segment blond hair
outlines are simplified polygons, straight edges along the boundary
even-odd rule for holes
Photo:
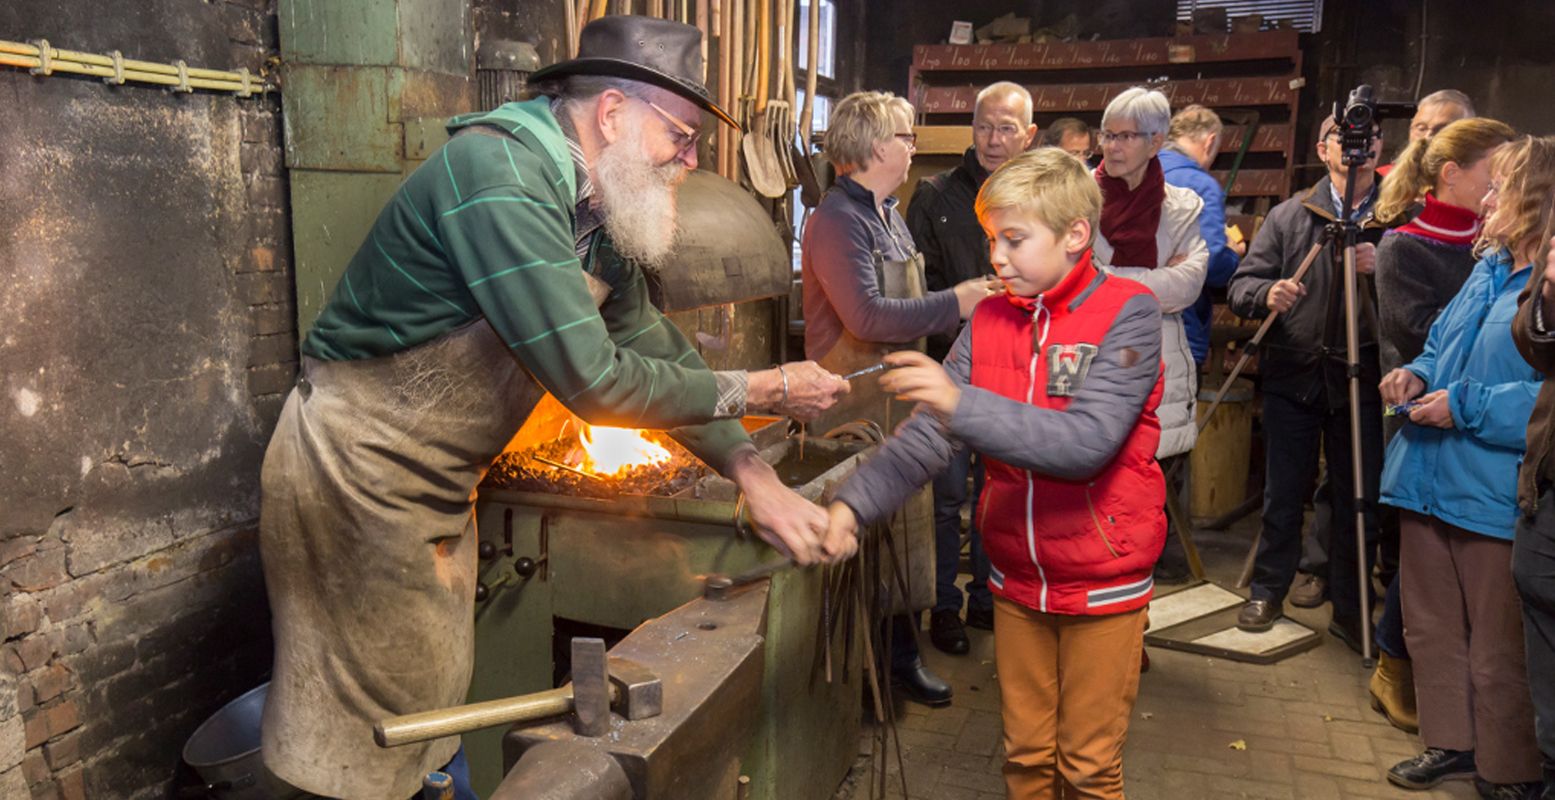
[[[1466,168],[1478,162],[1493,149],[1514,139],[1517,135],[1511,127],[1499,121],[1487,118],[1465,118],[1449,124],[1433,136],[1411,142],[1395,161],[1392,169],[1383,180],[1374,215],[1381,223],[1390,224],[1402,221],[1411,206],[1420,201],[1427,192],[1434,189],[1444,167],[1450,162]]]
[[[1475,249],[1480,254],[1506,248],[1515,259],[1541,251],[1540,240],[1551,225],[1551,203],[1555,188],[1555,136],[1536,137],[1526,136],[1501,149],[1492,157],[1491,170],[1493,178],[1501,182],[1496,207],[1486,220]]]
[[[1025,152],[1011,159],[994,171],[981,187],[975,202],[975,212],[980,221],[986,224],[989,214],[995,211],[1013,210],[1035,219],[1061,239],[1075,220],[1084,219],[1090,223],[1091,237],[1085,244],[1089,247],[1099,226],[1102,198],[1098,184],[1081,161],[1060,149],[1048,147]]]
[[[1186,140],[1194,141],[1206,136],[1220,133],[1223,129],[1223,125],[1218,115],[1204,106],[1194,104],[1184,108],[1171,117],[1166,137],[1171,141]]]
[[[864,91],[847,95],[831,111],[829,125],[824,137],[823,148],[828,159],[840,173],[846,174],[865,168],[874,157],[874,145],[888,141],[897,133],[896,125],[903,120],[910,126],[914,109],[905,99],[888,92]]]

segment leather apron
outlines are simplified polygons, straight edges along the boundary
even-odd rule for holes
[[[934,603],[934,538],[932,490],[927,486],[914,493],[886,527],[895,540],[896,562],[908,589],[905,600],[894,581],[887,581],[884,603],[890,614],[908,613],[929,608]],[[807,427],[819,436],[840,425],[859,420],[873,421],[887,435],[912,412],[912,405],[899,402],[879,387],[880,372],[853,380],[849,395]],[[925,350],[925,336],[902,344],[863,341],[845,329],[836,344],[816,363],[842,376],[879,363],[886,354],[903,349]],[[914,248],[900,248],[912,252],[908,259],[888,259],[878,249],[872,254],[878,289],[883,297],[897,299],[917,299],[927,293],[923,255]]]
[[[868,420],[878,424],[886,435],[911,412],[911,406],[896,401],[879,387],[879,372],[852,381],[851,391],[840,402],[809,424],[808,429],[817,434],[823,434],[837,426],[857,420]],[[878,364],[887,353],[905,349],[924,350],[925,336],[902,344],[863,341],[845,328],[836,344],[816,363],[834,373],[844,375]],[[926,292],[925,268],[922,254],[913,249],[909,259],[889,260],[877,249],[873,254],[874,268],[881,296],[894,299],[914,299],[923,297]]]
[[[464,703],[473,668],[477,533],[473,503],[478,483],[544,393],[483,318],[429,342],[393,356],[349,361],[302,360],[300,380],[286,401],[263,464],[260,546],[273,620],[275,665],[262,725],[263,762],[280,778],[313,794],[356,800],[406,799],[418,793],[424,774],[447,763],[460,745],[457,737],[384,749],[373,742],[372,724],[388,717]]]

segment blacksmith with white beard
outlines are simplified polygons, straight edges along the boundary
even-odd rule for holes
[[[532,78],[548,94],[450,121],[451,140],[411,175],[382,211],[302,345],[302,370],[267,451],[262,478],[261,549],[276,641],[275,666],[263,722],[263,760],[277,776],[313,794],[341,798],[409,798],[428,771],[448,766],[471,798],[457,737],[384,750],[372,741],[373,721],[462,703],[471,677],[477,540],[472,500],[478,483],[547,390],[588,423],[664,429],[743,489],[756,529],[768,543],[801,564],[819,561],[827,514],[786,488],[759,456],[737,419],[757,407],[811,419],[847,391],[847,382],[809,362],[756,372],[715,372],[649,302],[641,267],[660,263],[675,240],[675,187],[695,165],[702,110],[733,124],[702,86],[701,36],[694,28],[664,20],[611,15],[584,28],[578,58],[543,69]]]

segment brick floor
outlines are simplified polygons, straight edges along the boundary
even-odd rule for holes
[[[1449,782],[1430,792],[1405,791],[1387,784],[1384,775],[1390,765],[1419,752],[1419,739],[1395,729],[1370,709],[1360,658],[1326,633],[1320,647],[1265,667],[1151,648],[1151,670],[1142,677],[1140,696],[1133,713],[1124,760],[1126,787],[1130,800],[1249,798],[1324,800],[1344,798],[1408,798],[1423,800],[1477,797],[1469,782]],[[925,659],[956,688],[953,705],[938,709],[899,702],[899,730],[909,798],[929,800],[993,800],[1003,797],[1001,731],[991,633],[968,629],[974,646],[968,656],[948,656],[932,648],[924,634]],[[1210,577],[1232,586],[1256,521],[1256,516],[1221,534],[1198,534]],[[869,761],[862,757],[851,787],[838,797],[867,800]],[[1294,618],[1322,631],[1330,613],[1326,606],[1314,610],[1288,609]],[[888,797],[901,798],[901,775],[894,754],[888,759]],[[1239,740],[1246,750],[1231,748]]]

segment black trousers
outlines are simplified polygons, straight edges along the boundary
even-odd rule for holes
[[[1250,593],[1254,599],[1283,600],[1296,573],[1302,550],[1301,533],[1305,502],[1311,495],[1318,471],[1320,451],[1326,455],[1333,520],[1332,539],[1329,551],[1329,594],[1337,620],[1356,619],[1360,612],[1351,455],[1349,409],[1331,410],[1320,404],[1308,404],[1276,394],[1263,395],[1263,424],[1266,454],[1266,479],[1261,536]],[[1362,478],[1368,505],[1364,523],[1368,557],[1367,575],[1374,563],[1378,531],[1376,508],[1382,463],[1380,404],[1363,402],[1361,410]]]
[[[1522,517],[1517,527],[1513,546],[1512,571],[1522,603],[1528,681],[1534,707],[1536,736],[1542,759],[1545,782],[1544,799],[1555,798],[1555,488],[1541,491],[1536,515]]]

